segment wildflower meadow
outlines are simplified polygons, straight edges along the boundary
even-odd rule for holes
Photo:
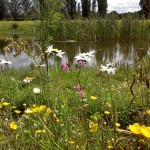
[[[0,73],[0,146],[2,150],[14,149],[18,150],[21,149],[30,150],[34,149],[39,150],[108,150],[141,150],[146,150],[150,149],[150,69],[150,57],[148,56],[140,60],[138,59],[135,60],[134,66],[112,64],[112,62],[108,63],[105,62],[99,63],[92,67],[88,67],[92,64],[97,50],[77,54],[74,58],[74,63],[60,63],[62,58],[66,53],[61,50],[55,49],[51,44],[44,53],[38,49],[40,52],[41,62],[36,62],[26,69],[22,68],[17,69],[11,68],[11,60],[7,61],[2,59],[0,61],[1,68]],[[35,57],[33,52],[27,49],[23,48],[23,44],[21,44],[22,47],[16,51],[16,56],[22,51],[26,52],[34,59]],[[43,58],[44,54],[47,59],[52,56],[56,60],[53,66],[48,63],[44,63]],[[13,46],[19,47],[18,43],[12,43],[3,49],[9,53],[9,49]]]

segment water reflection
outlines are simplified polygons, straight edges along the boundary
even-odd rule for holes
[[[92,50],[96,50],[96,55],[92,65],[90,66],[94,66],[100,63],[104,62],[108,63],[111,62],[117,64],[126,64],[133,65],[135,57],[139,57],[140,59],[147,55],[150,55],[150,43],[148,42],[139,42],[141,43],[126,41],[121,41],[117,42],[113,41],[105,41],[97,43],[89,42],[58,42],[52,43],[54,48],[57,48],[61,50],[66,52],[66,54],[63,58],[59,63],[74,63],[74,57],[79,53],[87,52]],[[11,51],[5,54],[2,50],[4,47],[8,45],[9,41],[1,40],[0,41],[0,59],[3,59],[8,60],[12,62],[12,67],[17,67],[15,68],[22,67],[26,67],[30,66],[31,63],[40,62],[40,58],[38,54],[37,55],[34,60],[26,53],[25,52],[21,52],[17,57],[14,57],[15,49],[11,49]],[[56,60],[60,60],[53,57],[51,55],[48,60],[50,65],[54,65]],[[35,53],[35,43],[34,39],[30,41],[32,48],[33,53]]]

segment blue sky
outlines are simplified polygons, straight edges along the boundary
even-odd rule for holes
[[[127,12],[134,12],[140,10],[139,4],[140,0],[107,0],[108,6],[108,12],[110,12],[114,10],[118,12],[118,13]],[[77,0],[78,2],[81,0]]]

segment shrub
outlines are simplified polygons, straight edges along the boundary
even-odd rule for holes
[[[18,24],[17,23],[13,23],[12,26],[13,29],[17,29],[18,28]]]

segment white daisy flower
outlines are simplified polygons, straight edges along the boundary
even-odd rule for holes
[[[52,53],[53,54],[58,52],[58,49],[54,49],[52,44],[51,46],[49,46],[45,52],[45,53],[49,54],[48,55]]]
[[[63,54],[64,54],[66,53],[61,51],[63,50],[58,50],[56,54],[56,56],[57,56],[61,58],[62,58]]]

